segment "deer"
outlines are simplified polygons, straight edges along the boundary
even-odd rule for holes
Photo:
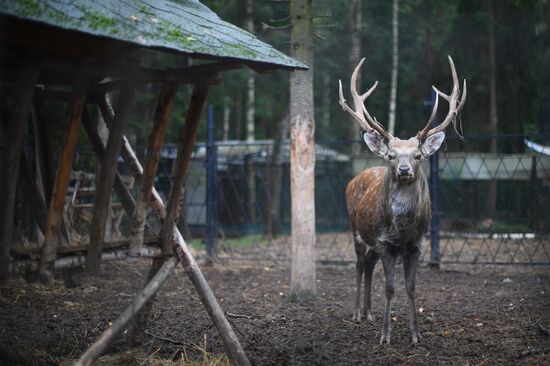
[[[339,82],[339,103],[343,110],[351,115],[362,130],[363,139],[370,151],[384,159],[385,166],[366,169],[350,181],[346,189],[346,203],[357,257],[356,268],[356,294],[353,320],[360,321],[363,315],[369,322],[374,320],[371,310],[371,288],[373,271],[377,262],[381,259],[385,280],[385,296],[386,300],[380,344],[390,344],[392,299],[394,295],[394,282],[396,259],[401,256],[403,264],[406,290],[409,308],[409,324],[412,344],[416,345],[420,337],[418,329],[415,304],[415,289],[416,269],[421,251],[421,240],[428,227],[431,217],[431,201],[426,177],[421,167],[421,162],[439,150],[445,138],[445,131],[451,123],[459,136],[456,124],[457,116],[465,104],[467,92],[465,78],[461,92],[458,78],[453,59],[448,56],[453,82],[452,92],[447,95],[432,85],[435,95],[435,102],[427,125],[414,136],[408,139],[401,139],[390,134],[375,117],[368,112],[365,102],[378,85],[377,81],[362,95],[357,90],[357,78],[365,59],[361,59],[352,74],[350,87],[355,109],[349,107],[343,95],[341,79]],[[440,97],[446,100],[449,105],[448,112],[442,123],[433,128],[432,124],[436,116]],[[363,312],[361,310],[361,285],[363,274],[365,279]]]

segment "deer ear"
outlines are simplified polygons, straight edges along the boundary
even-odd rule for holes
[[[362,134],[365,142],[371,151],[376,154],[380,156],[384,157],[388,151],[388,146],[384,141],[383,137],[377,134],[374,134],[366,132]]]
[[[442,130],[428,137],[425,141],[421,146],[422,152],[425,156],[429,156],[435,153],[441,146],[445,138],[445,134]]]

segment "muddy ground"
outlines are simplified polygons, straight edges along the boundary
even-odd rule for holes
[[[417,276],[417,307],[422,338],[416,348],[410,344],[407,317],[407,300],[404,289],[402,271],[398,270],[391,346],[378,345],[382,323],[383,300],[383,278],[380,264],[376,267],[373,294],[373,310],[376,321],[357,324],[351,321],[354,295],[354,265],[319,265],[317,269],[317,302],[301,305],[288,303],[289,261],[272,261],[220,260],[214,266],[202,267],[213,290],[229,317],[253,365],[374,365],[378,364],[445,365],[550,365],[550,268],[542,266],[502,266],[444,265],[438,272],[421,266]],[[21,279],[14,279],[0,289],[0,336],[2,353],[18,354],[38,362],[57,363],[77,357],[130,302],[145,279],[149,263],[145,259],[137,264],[105,263],[99,277],[90,277],[84,274],[75,276],[80,286],[73,289],[65,289],[60,277],[50,286],[26,283]],[[157,358],[180,358],[183,351],[190,359],[198,359],[202,356],[197,346],[206,344],[207,351],[218,356],[224,353],[220,338],[182,269],[178,268],[157,296],[147,328],[143,353]],[[114,354],[129,349],[124,335],[109,348],[108,353]]]

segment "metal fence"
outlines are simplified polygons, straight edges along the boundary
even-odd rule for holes
[[[430,180],[432,193],[437,194],[438,207],[434,209],[435,225],[423,241],[423,261],[430,262],[513,264],[550,264],[550,210],[545,209],[550,206],[550,156],[527,147],[523,136],[466,136],[466,143],[451,138],[436,158],[438,165],[430,169],[429,161],[422,166]],[[219,256],[258,258],[286,258],[290,247],[290,150],[288,145],[264,140],[251,143],[240,141],[211,142],[207,144],[198,144],[194,153],[188,178],[184,208],[180,227],[195,245],[200,245],[203,238],[208,238],[205,244]],[[351,178],[367,167],[382,165],[383,161],[366,150],[359,141],[319,142],[316,146],[315,192],[317,243],[318,259],[323,262],[346,262],[355,260],[352,237],[349,232],[344,192],[347,184]],[[157,187],[168,193],[171,164],[175,155],[175,148],[166,144]],[[499,154],[486,154],[492,138],[496,138]],[[435,240],[430,246],[430,233]]]

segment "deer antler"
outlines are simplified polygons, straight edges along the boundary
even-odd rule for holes
[[[390,140],[392,137],[375,118],[370,115],[364,104],[365,101],[375,89],[378,84],[377,80],[368,91],[361,95],[357,92],[357,77],[361,68],[365,58],[362,58],[352,73],[350,84],[350,90],[354,102],[355,110],[351,109],[348,105],[343,95],[341,79],[339,82],[339,103],[344,111],[348,112],[358,123],[363,130],[370,133],[377,132],[383,137],[386,142]]]
[[[424,129],[418,132],[416,137],[421,143],[425,141],[426,138],[438,132],[443,131],[452,123],[455,125],[455,132],[456,130],[456,119],[458,114],[464,105],[466,100],[467,92],[466,81],[464,78],[462,95],[460,96],[459,82],[455,66],[452,58],[448,56],[453,82],[453,88],[450,95],[445,94],[439,90],[435,86],[431,86],[436,93],[436,98],[432,112],[428,122]],[[437,113],[438,103],[438,97],[440,96],[449,102],[449,109],[445,118],[441,124],[433,128],[431,128],[432,123]]]

